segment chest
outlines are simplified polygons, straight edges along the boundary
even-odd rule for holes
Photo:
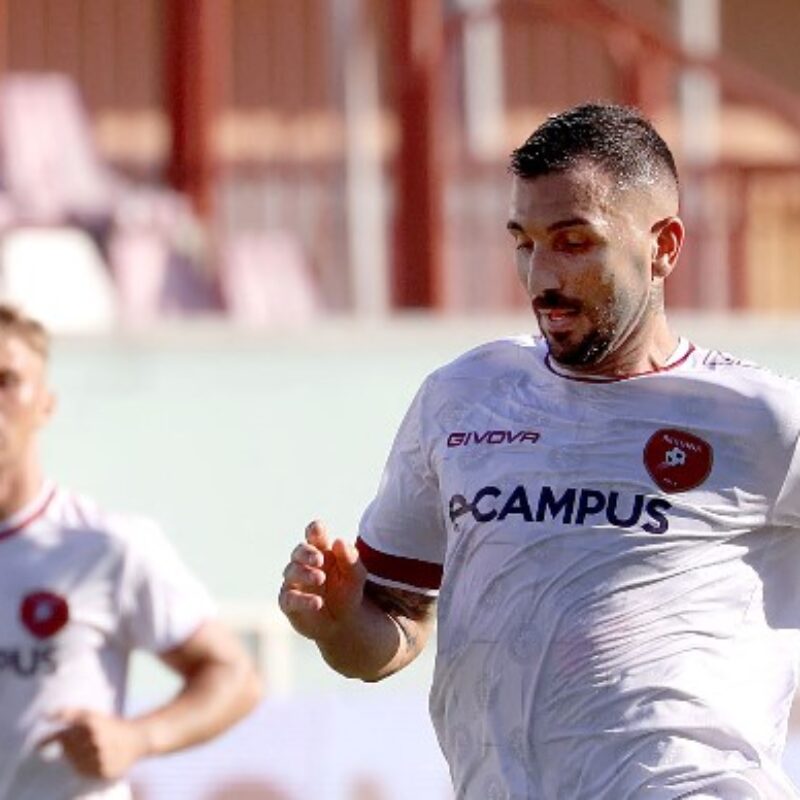
[[[431,459],[437,473],[446,517],[454,531],[473,526],[521,524],[531,536],[540,528],[599,528],[658,535],[677,528],[700,533],[763,525],[781,480],[775,457],[768,457],[775,440],[765,426],[755,431],[752,419],[745,437],[739,423],[726,420],[725,412],[701,397],[621,396],[619,388],[598,388],[591,394],[565,390],[547,392],[517,385],[504,394],[452,401],[440,416],[430,438]]]
[[[6,542],[0,557],[0,679],[4,676],[29,677],[36,674],[54,672],[64,660],[103,648],[115,637],[118,626],[118,585],[119,567],[108,553],[85,547],[49,547],[26,541]]]

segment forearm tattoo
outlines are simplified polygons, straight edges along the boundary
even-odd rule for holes
[[[406,648],[416,652],[422,644],[418,639],[419,623],[426,624],[431,620],[435,606],[435,598],[430,597],[405,590],[383,586],[368,581],[365,587],[365,593],[370,600],[396,623],[405,641]]]

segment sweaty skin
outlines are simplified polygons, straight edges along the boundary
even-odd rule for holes
[[[666,323],[663,304],[663,283],[676,264],[685,231],[677,213],[677,192],[666,179],[663,186],[618,185],[594,165],[580,164],[570,170],[530,179],[514,177],[508,227],[516,243],[516,267],[554,360],[576,371],[613,377],[640,373],[662,366],[678,342]]]

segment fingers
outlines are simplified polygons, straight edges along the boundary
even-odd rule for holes
[[[302,542],[293,549],[290,560],[283,572],[284,582],[284,587],[311,591],[316,590],[325,583],[325,555],[316,547],[306,542]],[[314,524],[313,522],[307,529],[307,536],[309,531]]]
[[[301,589],[311,591],[318,589],[325,583],[326,577],[325,572],[321,569],[310,568],[292,561],[285,568],[283,572],[284,584],[287,588]]]
[[[50,719],[62,727],[37,743],[37,749],[46,760],[54,757],[57,753],[65,757],[80,774],[95,777],[99,775],[99,752],[92,728],[93,712],[79,709],[64,709],[50,715]],[[51,752],[55,747],[60,748],[56,751]]]
[[[48,719],[58,726],[58,729],[42,739],[37,745],[37,749],[41,749],[56,742],[63,743],[66,736],[70,735],[72,731],[81,726],[90,718],[91,712],[79,709],[62,709],[48,715]]]
[[[321,568],[324,564],[324,555],[320,550],[304,542],[296,546],[291,555],[291,560],[298,563],[311,567]]]
[[[363,586],[367,577],[367,571],[362,562],[358,549],[353,545],[347,543],[342,540],[337,540],[333,543],[332,550],[340,574],[352,585],[359,585]]]
[[[341,539],[336,539],[333,543],[331,549],[340,568],[351,569],[359,562],[360,556],[358,551],[355,546],[348,544]]]
[[[326,573],[331,566],[326,567],[325,556],[317,549],[305,543],[300,543],[292,553],[290,562],[283,571],[284,587],[309,591],[318,590],[326,581]],[[360,565],[360,556],[356,548],[337,538],[332,544],[329,551],[332,556],[332,562],[344,576],[351,577],[354,572]]]
[[[279,605],[285,614],[293,614],[314,613],[322,610],[324,603],[323,598],[319,595],[302,592],[296,589],[283,588],[279,596]]]
[[[295,629],[303,635],[315,639],[329,632],[333,624],[355,608],[361,599],[366,572],[361,562],[357,549],[340,539],[333,540],[322,523],[316,520],[308,525],[305,531],[305,540],[293,549],[289,562],[283,572],[283,582],[279,596],[279,605]]]
[[[326,528],[322,522],[318,520],[314,520],[305,528],[305,534],[306,542],[321,551],[326,551],[330,549],[330,540]]]

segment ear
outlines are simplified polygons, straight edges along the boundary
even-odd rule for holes
[[[679,217],[675,216],[658,221],[651,229],[652,240],[651,275],[653,281],[663,281],[672,271],[676,266],[685,235],[685,229],[682,221]]]
[[[39,424],[43,425],[50,420],[55,411],[57,404],[57,396],[49,389],[44,387],[41,399],[40,410],[40,419]]]

